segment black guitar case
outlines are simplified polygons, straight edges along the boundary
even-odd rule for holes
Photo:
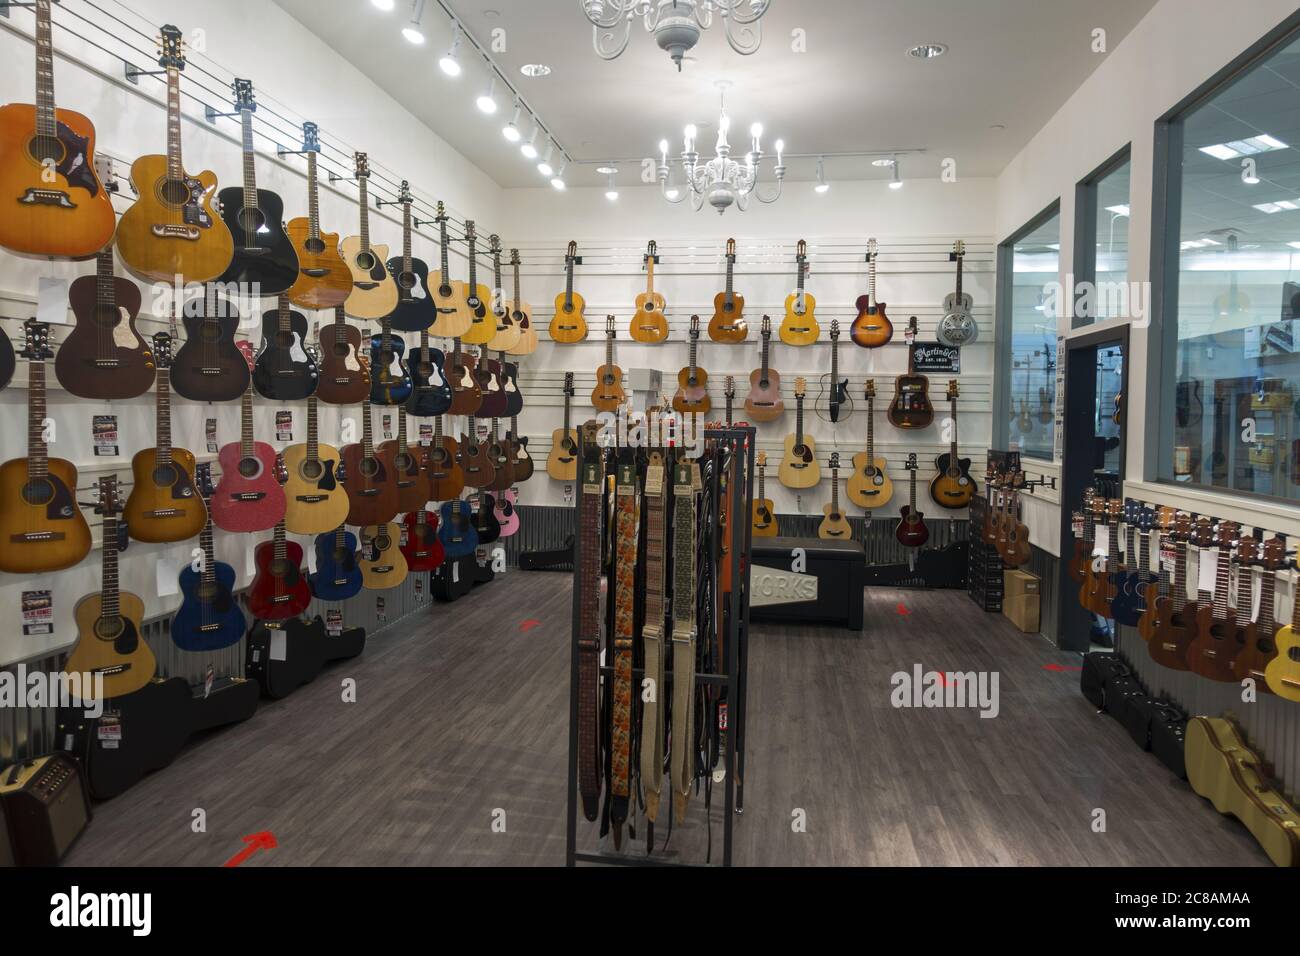
[[[469,593],[475,584],[479,572],[479,568],[473,554],[455,558],[447,559],[436,569],[430,573],[430,591],[435,599],[444,602],[451,602]]]
[[[190,713],[192,734],[243,721],[252,716],[260,702],[260,689],[256,682],[242,678],[224,678],[214,682],[209,691],[202,685],[192,688]]]
[[[1105,688],[1107,681],[1114,677],[1129,676],[1131,672],[1128,666],[1117,654],[1108,652],[1091,652],[1083,656],[1080,680],[1081,692],[1099,711],[1105,708]]]
[[[1133,741],[1144,751],[1150,749],[1152,720],[1156,707],[1162,702],[1143,693],[1128,697],[1122,710],[1122,724]]]
[[[358,656],[364,651],[366,640],[366,632],[364,628],[355,627],[342,630],[338,636],[331,636],[327,634],[325,638],[325,658],[326,662],[346,659]]]
[[[1183,779],[1187,777],[1184,755],[1185,735],[1188,718],[1186,713],[1169,701],[1160,701],[1153,710],[1150,726],[1150,748],[1153,754],[1170,770]]]
[[[326,632],[323,620],[318,616],[313,619],[290,618],[282,621],[256,621],[248,634],[245,671],[248,677],[256,681],[265,695],[272,698],[282,698],[315,678],[326,662]]]

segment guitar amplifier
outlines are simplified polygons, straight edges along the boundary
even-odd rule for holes
[[[857,542],[814,538],[769,537],[754,539],[752,546],[751,583],[751,620],[824,624],[838,624],[851,630],[861,631],[863,627],[863,593],[865,581],[865,555]]]
[[[65,754],[51,754],[20,765],[16,764],[0,773],[0,797],[16,863],[25,866],[53,866],[60,860],[91,819],[89,800],[78,765]]]

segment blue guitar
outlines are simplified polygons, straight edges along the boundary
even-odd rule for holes
[[[244,635],[247,625],[243,612],[233,598],[235,571],[229,564],[215,561],[211,512],[209,507],[208,516],[200,536],[203,555],[202,569],[197,571],[190,565],[181,570],[178,583],[184,599],[171,624],[171,637],[178,648],[188,651],[207,651],[225,648],[237,643]],[[206,505],[212,493],[211,465],[205,462],[196,469],[196,480]]]
[[[443,545],[446,559],[466,556],[474,553],[479,543],[478,535],[473,525],[469,505],[460,499],[444,502],[440,510],[441,518],[438,536]]]
[[[317,536],[314,542],[317,571],[309,576],[309,582],[313,595],[320,600],[341,601],[356,595],[362,589],[362,572],[356,561],[355,554],[358,546],[357,537],[340,526],[336,531],[323,533]]]
[[[452,391],[443,370],[446,359],[442,351],[429,345],[427,329],[421,331],[420,346],[411,351],[409,365],[413,386],[406,408],[408,414],[418,417],[432,417],[448,412],[452,402]]]
[[[1116,587],[1116,595],[1111,605],[1113,619],[1127,626],[1136,626],[1146,610],[1146,588],[1159,578],[1150,571],[1149,555],[1151,530],[1155,525],[1155,512],[1150,508],[1131,500],[1125,502],[1125,515],[1128,545],[1125,570],[1112,574],[1111,578]],[[1135,548],[1135,536],[1141,546]]]
[[[371,359],[370,372],[371,385],[370,400],[373,404],[388,406],[405,404],[412,392],[412,383],[404,358],[406,346],[402,338],[392,333],[389,318],[382,321],[382,331],[371,337],[370,355]]]

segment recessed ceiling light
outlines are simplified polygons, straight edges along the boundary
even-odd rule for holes
[[[551,73],[551,68],[547,65],[539,63],[523,64],[520,68],[521,75],[531,78],[537,78],[546,76]]]
[[[1263,203],[1259,204],[1254,204],[1252,207],[1267,214],[1273,214],[1281,211],[1282,207],[1280,205],[1272,203]]]
[[[392,11],[394,8],[394,0],[372,0],[373,6],[382,11]]]
[[[599,174],[604,175],[612,175],[617,173],[617,168],[610,166],[598,166],[595,171]]]
[[[946,53],[949,49],[947,45],[942,43],[921,43],[907,50],[908,55],[920,59],[932,59],[940,56]]]
[[[872,165],[878,167],[890,167],[894,164],[894,160],[890,158],[880,158],[872,161]]]
[[[1300,241],[1293,241],[1287,243],[1288,246],[1295,249],[1300,250]]]

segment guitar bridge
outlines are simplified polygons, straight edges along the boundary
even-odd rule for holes
[[[265,494],[260,492],[247,492],[243,493],[235,493],[230,496],[232,500],[242,502],[253,502],[261,500],[265,497]]]
[[[199,228],[194,226],[181,224],[156,224],[151,227],[152,234],[159,238],[173,238],[191,241],[197,241],[201,235]]]
[[[65,539],[65,534],[61,532],[49,531],[36,531],[11,535],[10,539],[11,543],[39,543],[55,541],[61,541]]]
[[[184,512],[179,509],[161,509],[153,511],[146,511],[143,515],[147,518],[168,518],[181,516]]]
[[[28,188],[18,200],[20,204],[33,205],[58,206],[64,208],[76,208],[76,204],[71,201],[67,193],[59,190],[36,188]]]

